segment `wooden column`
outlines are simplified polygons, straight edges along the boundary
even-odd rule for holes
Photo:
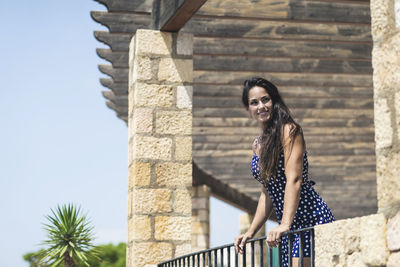
[[[190,252],[191,246],[191,223],[192,207],[191,203],[192,177],[192,84],[193,71],[192,50],[192,36],[187,34],[174,34],[148,30],[138,30],[130,43],[129,68],[129,177],[127,266],[138,267],[153,265],[165,260]]]

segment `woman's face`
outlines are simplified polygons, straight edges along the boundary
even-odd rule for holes
[[[248,96],[249,100],[249,107],[248,111],[251,117],[255,119],[259,122],[265,122],[269,120],[272,110],[273,103],[269,95],[265,89],[263,87],[255,86],[249,90]]]

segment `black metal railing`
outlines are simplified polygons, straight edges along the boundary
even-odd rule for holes
[[[249,265],[252,267],[273,267],[282,266],[282,248],[280,244],[278,248],[267,248],[266,241],[266,236],[253,239],[247,241],[246,245],[243,249],[243,254],[236,254],[233,243],[185,255],[159,263],[157,267],[240,267],[245,267]],[[286,232],[282,235],[288,237],[288,266],[292,266],[292,249],[295,236],[299,235],[299,266],[303,267],[303,258],[304,234],[309,231],[310,235],[310,257],[311,267],[314,267],[315,252],[314,251],[314,228],[312,227]]]

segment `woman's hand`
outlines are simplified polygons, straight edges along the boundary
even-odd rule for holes
[[[244,246],[245,246],[247,240],[252,238],[254,236],[248,232],[247,232],[244,234],[240,235],[235,238],[235,242],[234,245],[237,253],[243,254],[244,250]]]
[[[281,241],[281,237],[283,233],[289,231],[291,227],[284,225],[280,225],[272,229],[268,232],[267,240],[266,240],[269,247],[277,247]]]

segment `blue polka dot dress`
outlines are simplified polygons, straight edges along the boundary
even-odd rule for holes
[[[302,185],[301,186],[299,204],[293,221],[289,230],[295,230],[309,227],[334,221],[334,216],[326,204],[316,192],[312,186],[314,183],[308,178],[308,165],[307,152],[305,152],[303,159]],[[271,199],[277,218],[279,225],[281,222],[283,211],[286,180],[284,165],[284,154],[282,153],[279,160],[276,176],[271,178],[267,184],[260,178],[259,157],[254,153],[252,160],[251,170],[253,177],[261,183],[266,189]],[[288,240],[287,236],[284,236],[281,243],[282,247],[282,266],[288,266]],[[303,257],[310,257],[310,234],[306,232],[303,236]],[[295,234],[292,250],[292,257],[299,257],[299,236]]]

